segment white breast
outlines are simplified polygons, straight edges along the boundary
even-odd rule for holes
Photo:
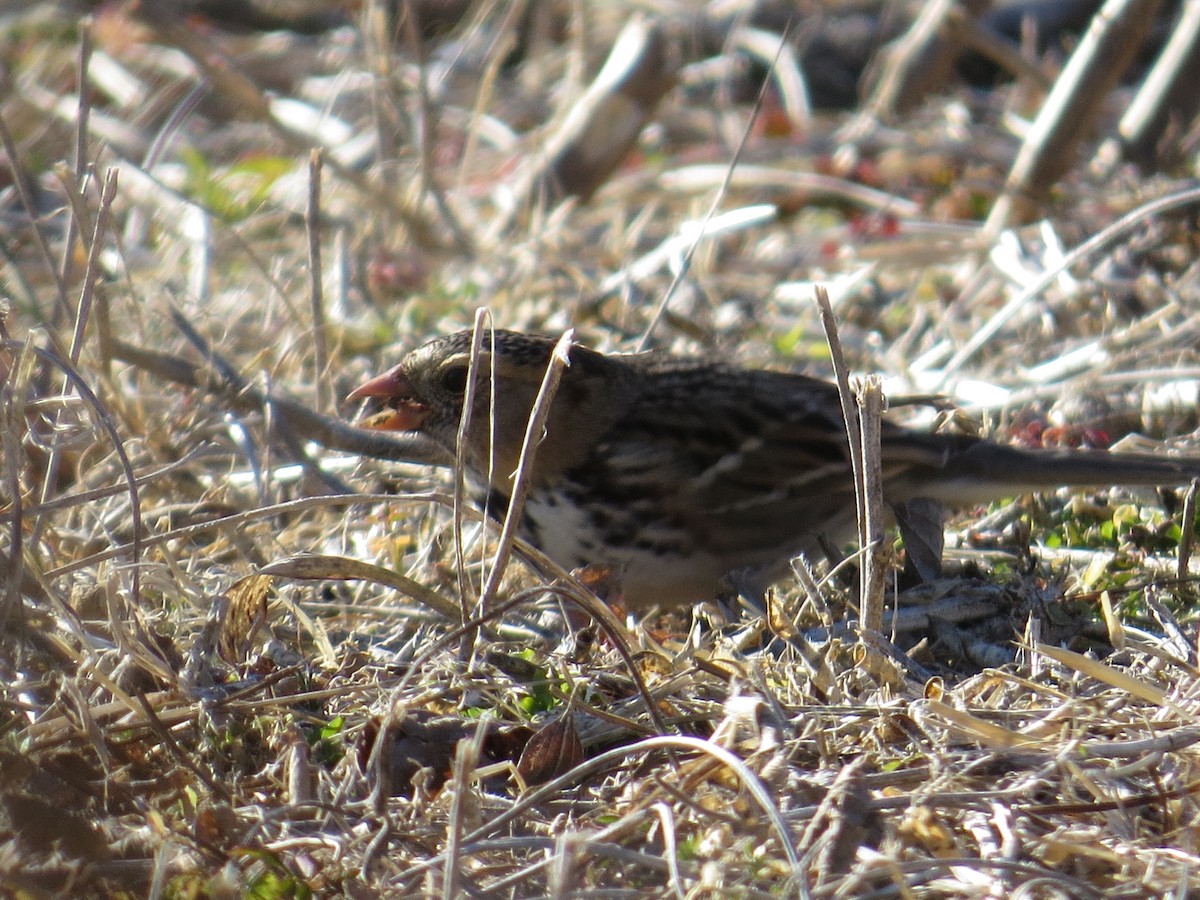
[[[618,577],[626,607],[636,609],[657,605],[665,608],[712,599],[718,590],[720,579],[726,574],[723,562],[703,553],[651,549],[637,544],[645,541],[660,548],[679,544],[680,536],[652,526],[622,529],[624,541],[608,543],[603,540],[603,527],[589,517],[586,511],[561,492],[533,492],[526,501],[525,512],[528,529],[527,537],[552,559],[568,570],[587,565],[610,567]]]

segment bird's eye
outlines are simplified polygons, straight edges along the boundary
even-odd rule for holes
[[[441,374],[441,386],[446,390],[453,393],[461,393],[466,389],[468,374],[468,367],[460,365],[456,365],[448,368]]]

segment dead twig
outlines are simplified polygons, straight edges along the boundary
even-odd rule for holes
[[[1133,60],[1153,22],[1162,0],[1107,0],[1069,60],[1035,119],[1007,178],[1004,192],[993,207],[985,226],[987,234],[996,235],[1014,221],[1025,222],[1033,217],[1050,189],[1074,162],[1080,143],[1092,127],[1109,93]]]
[[[275,410],[277,418],[288,423],[293,430],[327,448],[382,459],[442,466],[449,466],[452,462],[444,450],[418,436],[393,437],[385,433],[357,428],[338,419],[321,415],[297,400],[262,390],[240,380],[232,383],[210,365],[196,364],[174,355],[148,350],[118,339],[113,342],[113,357],[134,365],[158,377],[211,393],[233,408],[243,411],[259,411],[269,406]]]

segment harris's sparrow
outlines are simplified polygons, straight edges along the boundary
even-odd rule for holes
[[[615,569],[628,607],[669,606],[713,598],[729,573],[740,573],[742,587],[760,591],[786,574],[793,556],[819,551],[822,538],[839,540],[854,528],[856,504],[846,432],[837,386],[810,377],[651,354],[606,355],[575,345],[552,403],[533,468],[522,524],[523,536],[566,569],[595,563]],[[894,505],[922,498],[962,507],[1039,488],[1115,484],[1181,485],[1200,475],[1200,460],[1092,451],[1023,450],[968,436],[924,433],[883,422],[881,454],[885,500]],[[506,508],[529,415],[556,342],[548,337],[498,330],[484,334],[472,422],[465,451],[468,482],[475,500],[500,517]],[[356,388],[349,399],[379,398],[388,408],[365,422],[368,427],[418,432],[454,453],[467,382],[472,334],[462,330],[412,350],[398,366]],[[495,394],[494,433],[489,428],[492,390]]]

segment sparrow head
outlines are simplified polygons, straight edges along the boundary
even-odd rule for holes
[[[349,400],[372,398],[382,401],[386,409],[359,421],[361,426],[379,430],[420,432],[444,445],[443,437],[449,433],[452,449],[454,430],[461,415],[463,399],[469,376],[469,333],[460,332],[448,337],[434,340],[411,352],[394,368],[364,383],[348,395]],[[465,333],[467,340],[465,344],[459,340]]]
[[[475,389],[471,430],[468,436],[468,464],[479,473],[498,467],[508,475],[516,466],[527,423],[556,343],[555,338],[498,330],[484,333],[481,349],[475,360]],[[453,453],[471,371],[471,331],[461,331],[429,342],[409,353],[398,366],[356,388],[347,399],[377,398],[387,409],[359,422],[360,426],[377,429],[419,432]],[[539,451],[539,471],[560,470],[583,456],[589,445],[622,411],[630,389],[624,363],[582,347],[573,345],[547,420],[546,437]]]

